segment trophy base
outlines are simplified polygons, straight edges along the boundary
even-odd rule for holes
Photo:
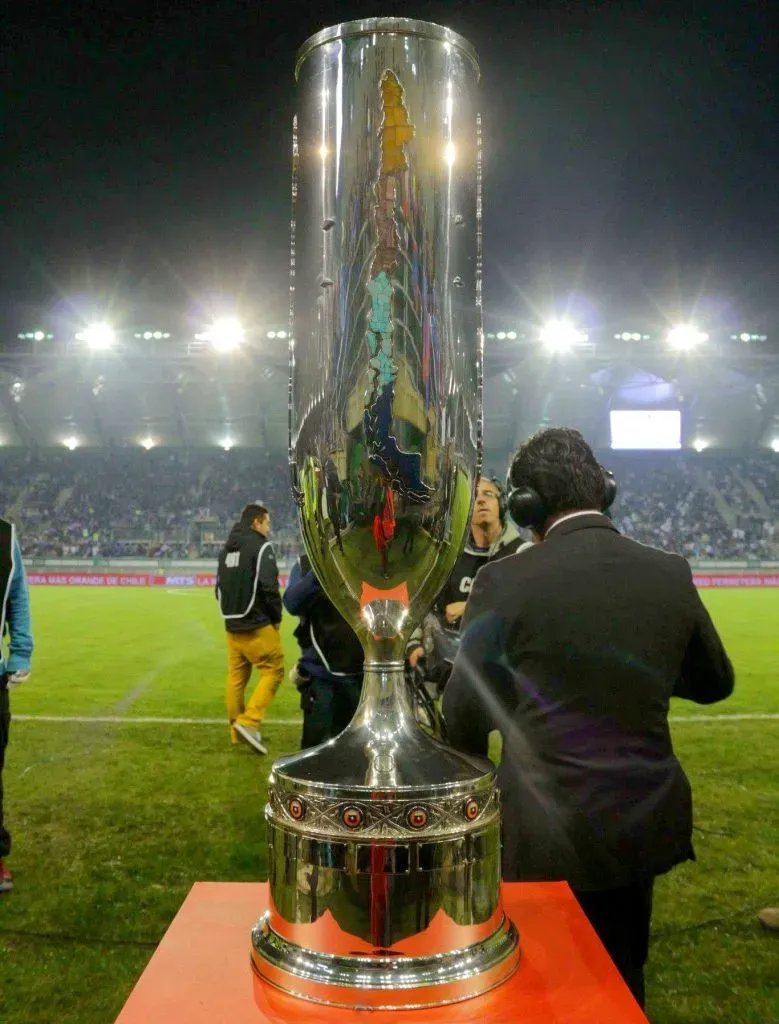
[[[269,857],[270,908],[252,932],[252,961],[256,975],[289,994],[315,1002],[357,1009],[420,1008],[459,1002],[491,990],[513,974],[519,959],[519,937],[502,908],[500,885],[501,852],[499,799],[493,765],[445,746],[418,728],[407,702],[402,662],[366,668],[363,699],[351,725],[332,741],[276,762],[270,775],[266,815]]]
[[[519,936],[514,923],[504,916],[500,925],[489,937],[467,948],[426,956],[380,956],[328,954],[304,948],[279,936],[270,926],[269,915],[264,915],[252,931],[252,967],[256,974],[266,982],[295,997],[317,1003],[359,1010],[416,1009],[450,1004],[479,996],[505,982],[516,971],[520,958]]]

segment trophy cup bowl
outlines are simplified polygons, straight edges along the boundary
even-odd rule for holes
[[[418,727],[404,675],[405,643],[450,574],[465,539],[481,457],[482,395],[480,124],[474,100],[480,71],[468,41],[441,26],[404,19],[375,18],[330,27],[308,40],[297,57],[299,104],[293,132],[293,204],[291,260],[290,467],[305,547],[322,587],[360,637],[365,652],[363,692],[353,721],[335,740],[274,762],[269,781],[268,828],[270,906],[252,932],[252,964],[260,978],[303,999],[355,1008],[408,1008],[445,1004],[477,995],[504,981],[518,965],[517,930],[504,914],[500,896],[500,809],[492,765],[454,751]]]

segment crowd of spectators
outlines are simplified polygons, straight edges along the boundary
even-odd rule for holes
[[[770,480],[776,478],[776,472],[770,473],[768,460],[760,461],[751,456],[747,462],[726,462],[716,464],[706,469],[707,480],[723,497],[733,514],[732,540],[747,549],[747,553],[761,558],[774,546],[776,513],[775,508],[778,504],[776,496],[776,484],[773,489],[774,498],[769,500],[768,494],[772,492]]]
[[[0,454],[0,508],[17,522],[25,556],[43,558],[106,558],[209,559],[215,557],[230,527],[247,501],[262,501],[272,512],[273,536],[280,562],[293,560],[301,548],[286,464],[263,453],[221,452],[190,452],[161,449],[152,451],[68,452],[39,453],[7,452]],[[699,457],[676,453],[609,453],[607,460],[619,480],[619,496],[612,510],[615,522],[626,536],[693,558],[742,558],[767,559],[779,556],[779,459],[774,455]]]
[[[766,500],[770,507],[774,509],[779,506],[779,469],[776,458],[756,457],[752,455],[743,458],[738,462],[739,471],[744,478],[749,481]]]
[[[615,521],[623,533],[639,541],[681,554],[692,559],[770,559],[777,556],[773,526],[779,518],[779,504],[770,505],[767,498],[761,506],[753,500],[740,478],[741,460],[715,457],[704,459],[674,453],[663,456],[620,458],[617,463],[621,491],[613,510]],[[754,459],[762,466],[767,477],[779,473],[779,465],[773,456]]]
[[[690,456],[678,452],[633,454],[610,452],[603,454],[602,459],[615,473],[618,481],[618,497],[611,511],[616,524],[624,534],[640,542],[680,554],[691,559],[770,559],[779,557],[779,532],[775,527],[779,520],[779,459],[773,454],[736,458],[732,456]],[[754,501],[739,477],[747,478],[765,500],[765,504]]]
[[[43,558],[107,558],[136,557],[166,559],[213,558],[246,502],[261,499],[273,513],[274,542],[281,557],[294,557],[298,547],[297,531],[286,466],[265,457],[234,452],[204,453],[155,450],[148,452],[120,451],[105,453],[80,452],[22,456],[13,452],[0,457],[1,498],[4,512],[17,522],[25,556]]]
[[[624,466],[619,476],[619,494],[612,511],[616,523],[622,532],[635,540],[694,558],[727,557],[732,553],[729,548],[730,534],[727,524],[717,509],[712,495],[696,483],[689,464],[681,460],[674,460],[665,465],[652,462],[643,466]]]

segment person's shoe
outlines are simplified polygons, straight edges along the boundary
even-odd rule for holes
[[[0,860],[0,893],[10,892],[13,888],[13,882],[11,873],[5,864],[4,861]]]
[[[268,752],[262,741],[261,733],[257,730],[237,723],[234,727],[236,733],[244,742],[252,747],[259,753],[264,755]]]
[[[779,931],[779,906],[772,908],[766,908],[759,912],[758,919],[763,927],[767,930],[774,931]]]

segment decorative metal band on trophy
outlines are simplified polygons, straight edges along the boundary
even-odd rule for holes
[[[297,59],[299,102],[294,145],[290,461],[306,551],[327,594],[356,630],[366,651],[364,686],[355,719],[335,740],[275,762],[269,784],[270,908],[252,932],[252,964],[261,978],[303,999],[355,1008],[410,1008],[448,1003],[478,995],[511,976],[519,960],[518,933],[503,911],[500,895],[500,813],[493,767],[445,746],[417,726],[403,673],[404,644],[451,572],[465,539],[480,461],[482,367],[479,130],[474,96],[480,73],[469,42],[441,26],[402,19],[371,19],[328,28],[306,42]]]

